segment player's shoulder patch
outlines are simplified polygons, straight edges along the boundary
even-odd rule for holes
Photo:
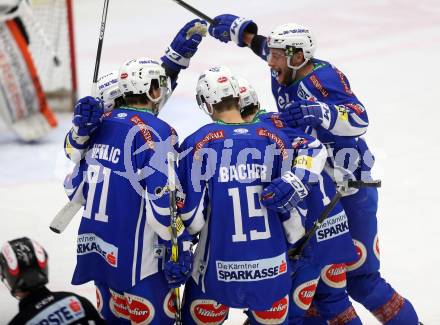
[[[135,114],[130,117],[130,122],[134,125],[138,127],[139,127],[141,134],[146,143],[148,144],[151,149],[154,149],[154,144],[151,126],[148,125],[139,115]]]
[[[281,156],[283,160],[288,158],[288,154],[286,142],[284,140],[278,133],[276,130],[272,130],[270,127],[266,127],[268,128],[261,126],[263,127],[258,127],[256,130],[256,134],[261,137],[265,137],[269,139],[276,144],[277,148],[279,148],[281,152]]]
[[[207,143],[217,140],[225,138],[225,130],[224,130],[220,128],[216,130],[212,130],[204,134],[205,135],[201,134],[202,135],[201,139],[200,136],[195,144],[194,149],[194,154],[197,158],[197,155],[198,151],[202,149]]]
[[[322,97],[326,98],[329,96],[329,92],[326,88],[321,80],[322,78],[319,76],[318,78],[318,73],[314,72],[308,76],[308,79],[313,86],[315,90],[317,90],[322,96]]]

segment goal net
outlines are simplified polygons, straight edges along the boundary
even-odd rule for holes
[[[29,48],[37,70],[44,91],[50,106],[55,111],[71,111],[76,98],[77,83],[76,76],[76,67],[74,45],[73,14],[73,0],[30,0],[30,6],[26,6],[20,15],[22,19],[29,37]]]

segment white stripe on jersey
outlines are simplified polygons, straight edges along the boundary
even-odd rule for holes
[[[155,217],[153,210],[158,214],[163,215],[168,215],[169,217],[170,212],[169,208],[165,209],[166,208],[160,208],[155,205],[149,199],[145,199],[146,205],[145,204],[147,222],[151,227],[162,239],[167,240],[171,240],[171,234],[169,228],[170,227],[165,226],[158,221]],[[168,212],[164,214],[158,213],[160,212],[164,212],[165,210]]]
[[[318,177],[319,185],[321,193],[323,197],[322,201],[325,206],[329,204],[331,200],[327,195],[325,190],[323,176],[322,178],[322,174],[319,174]]]
[[[181,219],[184,221],[190,220],[194,215],[194,217],[192,221],[189,225],[186,225],[186,228],[190,234],[195,234],[199,232],[203,227],[205,223],[203,212],[203,205],[205,196],[207,189],[207,185],[206,185],[201,196],[201,198],[199,203],[196,208],[186,213],[181,214]]]
[[[202,281],[204,281],[204,274],[205,274],[208,260],[209,260],[209,253],[206,262],[204,259],[206,248],[209,228],[210,216],[210,209],[208,205],[207,218],[206,223],[201,232],[199,237],[199,241],[197,245],[196,250],[194,254],[194,262],[192,276],[196,284],[199,284],[200,276],[202,276]],[[203,283],[203,291],[204,289],[204,282]]]
[[[132,285],[133,287],[136,283],[136,268],[137,264],[138,248],[139,230],[143,214],[144,204],[144,198],[142,198],[142,200],[138,217],[138,219],[136,227],[135,238],[133,254],[132,274]]]
[[[143,234],[142,260],[141,261],[140,278],[141,280],[155,273],[159,272],[159,261],[155,253],[155,247],[157,247],[158,241],[158,236],[150,226],[146,222],[145,224]]]

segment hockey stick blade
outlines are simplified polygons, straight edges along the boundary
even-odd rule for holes
[[[63,232],[76,214],[81,209],[82,205],[81,203],[70,201],[59,211],[50,224],[49,228],[54,232],[59,234]]]

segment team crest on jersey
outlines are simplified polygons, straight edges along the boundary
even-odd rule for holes
[[[155,314],[155,310],[153,305],[148,299],[134,295],[129,294],[125,294],[130,316],[131,324],[147,325],[151,323],[153,319]]]
[[[257,131],[257,135],[258,135],[262,137],[266,137],[270,139],[275,142],[277,146],[280,150],[281,152],[281,156],[283,160],[288,158],[288,153],[286,149],[286,146],[283,140],[275,134],[271,132],[266,129],[262,128],[258,128]]]
[[[142,136],[150,149],[154,149],[155,147],[152,135],[149,129],[149,126],[137,115],[133,115],[130,119],[131,122],[139,128],[142,135]]]
[[[352,271],[357,269],[361,267],[365,262],[367,258],[367,252],[366,248],[360,241],[353,239],[354,244],[357,255],[358,256],[356,262],[346,263],[346,267],[347,271]]]
[[[175,290],[170,290],[166,297],[165,298],[163,306],[164,311],[167,316],[173,319],[175,318],[176,309],[175,302],[175,296],[176,298]]]
[[[286,318],[288,313],[289,298],[290,297],[286,296],[281,299],[275,302],[269,310],[263,311],[252,311],[253,315],[258,322],[262,324],[280,324],[284,322]]]
[[[344,288],[346,285],[346,268],[345,264],[331,264],[333,265],[328,265],[323,268],[321,272],[321,279],[329,286],[335,288]]]
[[[316,232],[316,238],[318,242],[328,240],[339,236],[349,232],[348,220],[346,215],[344,211],[341,212],[334,216],[327,218],[319,227]]]
[[[316,75],[314,74],[309,77],[309,78],[312,83],[316,89],[320,92],[323,97],[328,97],[329,95],[328,91],[323,87],[320,81]]]
[[[112,313],[117,317],[125,319],[130,320],[130,315],[126,297],[125,296],[114,291],[110,289],[111,297],[109,302],[109,306]]]
[[[103,257],[110,266],[114,267],[118,267],[118,248],[111,244],[106,242],[102,239],[96,235],[92,233],[87,233],[78,235],[77,242],[77,255],[83,255],[92,253],[96,253]]]
[[[192,302],[190,307],[190,311],[192,318],[197,325],[219,325],[223,323],[228,315],[229,309],[227,306],[220,304],[213,300],[205,299],[197,299]]]
[[[318,278],[303,283],[296,287],[293,294],[293,299],[296,305],[300,308],[304,310],[307,310],[310,306],[312,302],[317,286],[319,278]]]
[[[200,150],[208,143],[215,140],[221,139],[225,137],[225,133],[224,130],[219,130],[217,131],[209,132],[201,141],[197,142],[194,149],[194,153],[195,159],[200,159],[198,152]]]

